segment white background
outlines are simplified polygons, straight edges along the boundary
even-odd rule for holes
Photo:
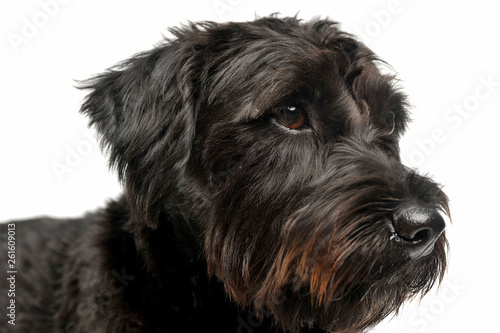
[[[56,7],[55,0],[4,2],[0,5],[0,76],[0,221],[41,215],[78,216],[103,205],[108,198],[116,197],[121,192],[115,176],[107,171],[106,163],[95,143],[93,133],[86,128],[87,120],[77,112],[85,92],[75,90],[73,80],[84,79],[139,51],[149,49],[167,33],[166,28],[190,21],[244,21],[275,12],[307,19],[318,15],[340,21],[344,30],[358,34],[363,41],[396,69],[414,108],[412,112],[414,121],[401,144],[402,154],[407,163],[431,175],[443,185],[451,200],[453,222],[447,230],[451,247],[449,272],[439,291],[435,290],[420,302],[414,302],[405,307],[400,315],[379,325],[373,332],[500,332],[498,325],[500,295],[498,269],[500,219],[497,212],[500,205],[499,182],[500,82],[499,12],[493,1],[388,1],[280,1],[216,0],[184,2],[164,1],[93,1],[61,0]],[[53,168],[64,164],[67,172],[58,176]]]

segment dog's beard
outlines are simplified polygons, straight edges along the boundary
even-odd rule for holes
[[[384,155],[371,153],[360,159],[358,150],[345,146],[334,154],[328,171],[321,173],[321,177],[291,184],[274,178],[272,172],[258,173],[265,179],[256,179],[256,173],[248,174],[249,166],[235,170],[216,198],[205,240],[205,246],[210,274],[216,275],[224,284],[227,291],[236,302],[262,316],[272,315],[284,329],[296,332],[306,327],[338,332],[359,332],[378,323],[391,313],[396,311],[405,300],[427,293],[434,284],[442,279],[446,266],[446,240],[443,233],[437,241],[431,254],[413,261],[404,250],[393,241],[390,220],[394,210],[411,195],[447,213],[446,197],[435,183],[403,167],[396,159],[375,157]]]

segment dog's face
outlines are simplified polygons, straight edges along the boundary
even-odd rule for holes
[[[444,223],[438,211],[448,214],[447,198],[436,183],[401,165],[398,142],[408,120],[406,98],[396,87],[394,78],[379,71],[375,55],[351,36],[340,31],[334,23],[322,20],[302,23],[294,18],[280,19],[271,17],[240,24],[200,24],[173,31],[176,39],[133,58],[89,82],[86,87],[93,89],[82,109],[97,127],[126,188],[133,218],[152,228],[167,222],[159,220],[160,212],[179,212],[198,222],[209,272],[221,280],[233,300],[259,314],[271,316],[284,328],[294,332],[306,327],[338,332],[358,332],[375,324],[394,311],[407,299],[426,292],[442,277],[446,266]]]

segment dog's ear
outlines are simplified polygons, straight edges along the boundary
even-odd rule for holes
[[[155,227],[161,210],[169,196],[176,191],[176,186],[184,176],[186,164],[190,156],[196,122],[194,73],[196,66],[193,55],[181,51],[178,43],[169,43],[146,52],[137,55],[113,67],[106,72],[82,83],[80,88],[91,90],[84,101],[81,111],[90,118],[90,125],[95,126],[100,136],[101,145],[109,154],[110,166],[115,167],[121,180],[125,187],[133,219],[145,221],[151,227]]]

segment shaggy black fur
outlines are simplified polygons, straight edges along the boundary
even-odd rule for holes
[[[446,196],[435,182],[400,164],[398,141],[408,121],[407,103],[394,78],[379,71],[380,60],[365,46],[327,19],[302,22],[294,18],[279,19],[273,16],[246,23],[201,23],[171,30],[176,37],[135,56],[84,83],[82,88],[91,90],[81,109],[101,136],[101,142],[125,187],[125,195],[102,210],[76,220],[41,219],[16,223],[16,326],[9,325],[5,314],[0,322],[0,332],[228,332],[362,332],[397,310],[406,299],[426,293],[444,274],[446,264],[444,222],[438,211],[449,215]],[[0,278],[2,311],[6,311],[6,277]],[[6,249],[7,224],[2,224],[2,254]]]

